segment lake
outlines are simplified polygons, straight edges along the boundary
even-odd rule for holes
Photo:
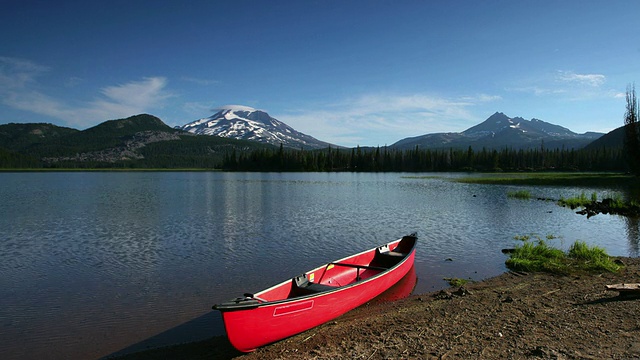
[[[515,235],[555,236],[549,243],[565,249],[577,239],[603,247],[612,255],[639,256],[639,221],[611,215],[598,215],[589,219],[549,201],[508,199],[507,192],[526,188],[534,197],[559,198],[594,192],[614,194],[617,189],[509,186],[464,184],[450,181],[466,174],[326,173],[130,172],[38,172],[34,173],[0,173],[0,351],[4,359],[46,358],[50,359],[97,358],[139,345],[152,346],[205,339],[223,333],[210,306],[248,292],[255,292],[324,263],[388,242],[412,232],[418,232],[419,241],[414,268],[418,281],[413,293],[422,293],[447,287],[444,277],[483,279],[505,272],[503,249],[516,245]],[[174,329],[187,329],[176,336],[155,336]]]

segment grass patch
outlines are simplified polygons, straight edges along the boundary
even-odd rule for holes
[[[564,197],[561,197],[558,203],[561,206],[568,207],[572,209],[581,207],[585,207],[590,204],[597,200],[597,194],[593,193],[591,199],[587,198],[586,194],[584,192],[577,196],[565,199]],[[595,200],[593,199],[595,194]]]
[[[434,175],[427,175],[423,176],[401,176],[401,178],[406,179],[446,179],[448,178],[444,176]]]
[[[583,272],[617,272],[621,267],[612,261],[604,249],[596,246],[589,246],[585,243],[581,241],[576,241],[567,252],[549,246],[542,238],[535,242],[526,241],[521,245],[517,245],[506,262],[507,267],[512,270],[518,271],[535,272],[545,272],[557,274],[569,274]]]
[[[579,263],[582,268],[587,271],[596,272],[604,271],[609,272],[616,272],[619,270],[620,266],[613,262],[603,248],[596,246],[590,246],[581,241],[576,241],[570,248],[568,252],[568,257],[574,261]]]
[[[513,270],[519,271],[538,272],[549,272],[554,273],[563,272],[566,254],[561,250],[550,247],[544,240],[540,240],[535,243],[526,240],[522,245],[517,245],[510,257],[506,262],[507,267]]]
[[[610,173],[508,173],[497,176],[465,177],[453,180],[462,183],[487,184],[512,185],[529,185],[538,186],[542,185],[575,187],[579,186],[598,187],[617,187],[636,184],[637,180],[633,175]]]
[[[514,239],[517,240],[525,242],[531,240],[532,236],[536,236],[535,237],[538,241],[541,240],[540,236],[535,234],[531,234],[533,235],[518,235],[514,236]],[[558,239],[558,237],[554,235],[550,234],[548,234],[547,236],[546,234],[546,239],[549,240]]]
[[[583,208],[579,213],[585,212],[588,216],[592,216],[598,213],[606,213],[623,215],[636,217],[640,216],[640,206],[637,200],[625,201],[620,194],[617,194],[612,197],[604,198],[600,201],[598,201],[598,197],[596,193],[593,193],[589,199],[584,192],[578,196],[566,199],[562,196],[557,203],[559,206],[568,207],[572,209]]]
[[[530,235],[518,235],[514,236],[515,241],[516,240],[523,241],[523,242],[528,241],[532,238],[531,237]]]
[[[510,191],[507,193],[507,197],[512,198],[524,200],[528,200],[532,197],[530,191],[526,190],[519,190],[517,191]]]
[[[468,283],[469,283],[470,280],[458,278],[444,278],[444,280],[448,282],[450,286],[455,287],[459,287],[463,286]]]

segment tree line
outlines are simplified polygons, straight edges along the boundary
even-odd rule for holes
[[[529,149],[491,149],[483,148],[477,151],[470,147],[466,149],[422,149],[418,147],[408,150],[403,150],[386,147],[342,149],[329,148],[324,150],[300,150],[286,149],[281,146],[277,149],[261,149],[243,153],[230,152],[224,155],[221,167],[225,170],[234,171],[300,171],[323,172],[340,171],[363,172],[429,172],[452,171],[540,171],[544,170],[559,171],[628,171],[625,154],[620,148],[603,148],[590,150],[582,149],[545,149],[544,147]]]

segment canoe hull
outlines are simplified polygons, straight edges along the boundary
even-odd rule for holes
[[[221,310],[227,335],[232,345],[237,349],[243,352],[251,352],[261,346],[286,338],[325,323],[367,302],[379,295],[402,279],[413,267],[415,255],[415,239],[411,249],[402,261],[387,270],[376,275],[349,285],[338,287],[334,290],[296,297],[282,301],[268,301],[260,304],[254,308],[231,311],[225,311]],[[367,251],[339,261],[356,259],[368,255]],[[402,238],[386,245],[392,248],[396,246]],[[319,271],[321,267],[308,272],[312,274]],[[259,297],[262,293],[257,293],[255,297]],[[279,284],[274,287],[283,286]]]

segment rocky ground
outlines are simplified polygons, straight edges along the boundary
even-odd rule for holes
[[[235,351],[223,336],[202,342],[149,351],[129,356],[125,359],[381,359],[615,359],[640,359],[640,296],[621,296],[618,292],[604,289],[606,284],[640,282],[640,258],[621,258],[626,267],[618,274],[559,276],[539,273],[531,274],[508,273],[483,281],[443,291],[413,296],[404,300],[388,303],[365,305],[331,322],[293,337],[259,349],[254,353],[242,354]]]

